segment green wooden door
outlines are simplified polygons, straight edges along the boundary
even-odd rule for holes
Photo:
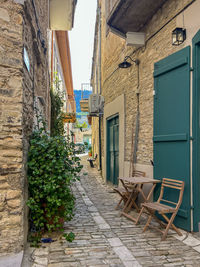
[[[118,184],[119,168],[119,117],[117,116],[108,120],[107,121],[107,180],[116,185]]]
[[[180,209],[175,220],[177,226],[187,230],[191,230],[191,215],[190,194],[190,46],[183,49],[156,63],[154,67],[154,84],[155,88],[154,103],[154,135],[153,139],[154,147],[154,177],[157,179],[161,179],[164,177],[181,180],[185,181],[185,187],[183,201]],[[168,199],[175,200],[176,196],[176,191],[172,192],[168,192]],[[157,199],[159,192],[159,188],[156,189],[154,197]]]
[[[193,223],[194,221],[193,229],[194,231],[198,231],[198,225],[200,221],[200,193],[199,195],[200,189],[200,30],[199,30],[193,39],[193,70],[194,68],[193,75],[193,172],[192,170],[193,176],[193,192],[194,208],[193,212],[194,214]]]

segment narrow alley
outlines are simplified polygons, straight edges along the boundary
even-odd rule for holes
[[[22,0],[0,0],[0,267],[47,267],[94,266],[129,267],[134,266],[154,267],[161,266],[200,267],[200,84],[200,0]]]
[[[191,234],[184,232],[181,238],[171,230],[166,240],[161,242],[161,236],[159,232],[151,229],[142,234],[144,223],[144,217],[140,220],[140,224],[136,226],[135,224],[124,217],[120,217],[120,210],[114,210],[119,198],[117,194],[113,193],[112,187],[103,183],[102,179],[96,168],[90,168],[86,158],[83,158],[84,167],[81,174],[80,182],[76,182],[74,189],[73,188],[76,198],[76,205],[75,216],[73,220],[65,224],[65,232],[74,232],[76,236],[74,241],[70,243],[63,238],[55,238],[55,242],[48,244],[44,244],[39,248],[30,248],[26,251],[22,267],[41,267],[45,266],[52,267],[93,266],[98,267],[102,266],[120,267],[124,266],[129,267],[146,266],[144,267],[173,266],[200,266],[200,236]]]

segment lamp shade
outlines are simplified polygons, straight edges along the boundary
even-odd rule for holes
[[[127,68],[131,67],[132,64],[129,62],[128,63],[125,59],[125,61],[119,64],[118,67],[121,68]]]

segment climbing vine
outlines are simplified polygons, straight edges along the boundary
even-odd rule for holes
[[[63,112],[64,100],[64,96],[60,89],[60,81],[57,74],[55,72],[54,77],[54,82],[50,92],[51,102],[51,136],[59,136],[59,135],[63,136],[64,134]]]

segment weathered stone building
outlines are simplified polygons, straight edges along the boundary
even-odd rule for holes
[[[52,29],[70,30],[73,24],[75,1],[67,2],[67,5],[63,3],[64,19],[59,14],[59,5],[55,5],[55,1],[51,0],[49,5],[49,0],[0,0],[0,254],[17,253],[23,250],[27,238],[28,226],[27,208],[25,204],[27,197],[27,186],[26,171],[27,155],[29,144],[29,138],[34,126],[35,116],[37,112],[42,113],[49,125],[50,119],[50,82],[49,65],[48,40],[51,36],[49,29],[49,17]],[[61,23],[56,20],[58,16]]]
[[[194,95],[199,96],[196,91],[199,86],[197,76],[193,76],[198,69],[195,59],[197,54],[198,34],[200,27],[197,12],[200,8],[200,1],[196,0],[138,1],[112,1],[100,0],[98,6],[91,82],[93,87],[93,92],[103,95],[105,100],[103,117],[100,124],[98,118],[93,117],[92,124],[92,137],[94,153],[99,153],[99,140],[101,144],[102,173],[104,180],[117,184],[117,177],[131,175],[133,162],[136,169],[145,171],[147,176],[153,176],[160,179],[165,176],[173,178],[183,179],[186,183],[181,217],[179,225],[188,230],[198,230],[198,223],[200,219],[200,210],[197,190],[200,190],[200,179],[197,161],[199,157],[198,142],[198,132],[197,119],[198,107]],[[172,31],[177,28],[186,29],[186,40],[178,46],[172,45]],[[174,94],[163,96],[163,103],[159,98],[165,85],[166,91],[171,92],[166,88],[173,88]],[[175,126],[183,121],[187,121],[186,125],[175,132]],[[136,32],[144,36],[144,43],[137,44],[138,38]],[[133,64],[128,68],[118,65],[124,61]],[[135,38],[131,44],[128,38],[129,33]],[[186,83],[188,88],[178,92],[179,84],[182,89]],[[179,146],[188,144],[185,153]],[[186,70],[182,78],[178,76]],[[99,125],[101,129],[101,135],[99,139]],[[188,81],[182,82],[187,75]],[[154,169],[150,162],[154,160]],[[189,156],[183,159],[182,154]],[[183,59],[184,63],[176,63]],[[167,124],[165,132],[162,128]],[[184,170],[180,166],[188,166]],[[174,121],[177,114],[177,122]],[[180,137],[184,133],[185,138]],[[183,95],[184,90],[188,93]],[[166,78],[165,74],[171,76]]]
[[[68,32],[66,31],[53,31],[51,37],[50,49],[51,53],[50,66],[51,64],[51,78],[52,90],[55,91],[60,92],[63,97],[63,101],[64,103],[63,107],[63,111],[69,119],[65,124],[65,130],[68,136],[72,136],[70,134],[73,128],[73,124],[68,121],[76,120],[76,108],[74,95],[72,75],[70,50]],[[57,78],[58,82],[55,82]]]
[[[32,131],[33,125],[35,101],[38,95],[43,98],[44,102],[43,104],[45,117],[49,119],[49,80],[48,71],[47,48],[48,8],[48,1],[43,1],[42,4],[38,1],[34,1],[35,5],[31,1],[27,1],[22,5],[13,1],[1,1],[0,13],[1,41],[1,50],[0,63],[1,73],[0,77],[1,83],[0,87],[1,93],[1,120],[0,124],[1,130],[0,136],[1,142],[1,148],[0,159],[1,165],[0,169],[1,179],[1,219],[0,217],[1,230],[0,241],[1,253],[18,252],[22,250],[27,233],[28,226],[27,213],[25,202],[27,195],[26,165],[29,137]]]

